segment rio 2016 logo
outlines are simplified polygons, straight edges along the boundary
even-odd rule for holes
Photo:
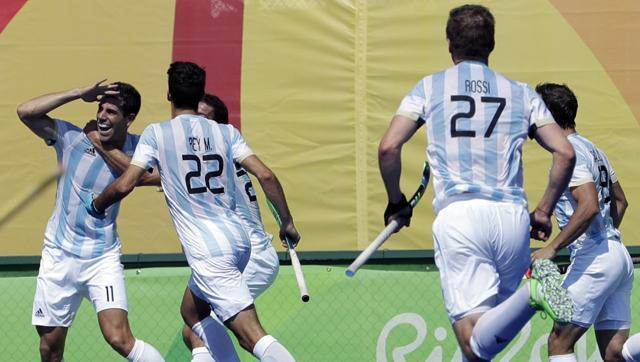
[[[393,317],[386,323],[378,336],[376,348],[376,362],[383,362],[391,361],[396,362],[414,361],[437,362],[443,362],[447,356],[452,356],[449,360],[453,362],[462,362],[462,354],[459,348],[453,351],[439,344],[428,349],[428,353],[424,356],[419,356],[414,352],[424,344],[429,332],[433,333],[437,342],[443,343],[449,338],[455,338],[450,327],[438,326],[431,332],[427,326],[427,322],[421,315],[414,313],[402,313]],[[550,323],[545,321],[532,327],[531,321],[524,326],[520,333],[495,360],[500,362],[517,361],[541,362],[548,360],[547,353],[547,340],[549,335]],[[406,345],[398,346],[388,346],[388,339],[393,330],[402,325],[408,325],[414,327],[416,334],[414,340]],[[577,343],[575,349],[577,360],[582,361],[601,361],[598,350],[594,343],[588,347],[586,333]],[[391,360],[388,356],[388,349],[391,349]]]

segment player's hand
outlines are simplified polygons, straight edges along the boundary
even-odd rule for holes
[[[85,192],[81,194],[81,198],[86,210],[88,214],[96,218],[100,219],[105,217],[105,213],[104,211],[100,212],[96,209],[94,203],[93,204],[94,198],[94,194],[89,192]]]
[[[530,237],[534,239],[543,241],[547,241],[552,231],[552,227],[551,220],[549,215],[543,212],[536,208],[530,215],[530,224],[531,226]]]
[[[118,84],[103,84],[106,82],[106,78],[93,84],[80,89],[80,98],[86,102],[92,102],[99,101],[103,96],[108,95],[114,95],[119,94],[118,88]]]
[[[556,255],[556,250],[550,245],[548,245],[536,251],[531,254],[531,258],[533,262],[535,260],[538,259],[553,259]]]
[[[283,247],[288,248],[288,245],[285,239],[286,237],[290,241],[293,247],[296,247],[300,239],[300,236],[292,221],[281,225],[279,233],[279,236],[282,241]]]
[[[409,226],[412,215],[412,209],[407,201],[406,197],[403,193],[400,201],[395,203],[389,202],[385,210],[384,215],[384,220],[385,226],[389,224],[392,220],[397,220],[400,226]],[[396,232],[400,229],[398,228]]]
[[[87,137],[93,144],[98,146],[101,145],[100,139],[99,137],[97,125],[97,121],[95,120],[91,120],[87,122],[87,123],[84,127],[83,131]]]

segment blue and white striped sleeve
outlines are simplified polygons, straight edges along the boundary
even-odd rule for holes
[[[396,112],[396,115],[400,115],[415,121],[421,118],[426,119],[425,111],[427,102],[425,90],[425,80],[421,79],[403,99],[399,107]]]
[[[131,164],[135,165],[144,169],[148,169],[157,167],[158,159],[158,144],[154,125],[152,124],[147,126],[143,132],[137,145],[131,161]]]

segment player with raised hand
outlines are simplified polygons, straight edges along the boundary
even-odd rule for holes
[[[163,361],[162,355],[152,346],[134,338],[128,323],[127,300],[123,267],[120,262],[121,246],[116,229],[116,219],[119,208],[119,203],[109,209],[109,215],[101,220],[89,219],[81,198],[82,193],[100,191],[116,178],[102,158],[97,155],[92,144],[80,128],[66,121],[51,118],[48,113],[69,102],[80,99],[86,102],[99,102],[96,117],[97,135],[102,143],[132,154],[140,137],[126,132],[140,110],[141,97],[134,87],[125,83],[106,84],[103,80],[88,86],[39,96],[20,105],[17,111],[19,117],[31,131],[55,148],[59,165],[62,171],[59,177],[55,208],[46,228],[42,255],[34,300],[32,321],[40,337],[40,353],[42,361],[62,361],[67,333],[83,298],[89,299],[96,310],[99,324],[105,339],[117,352],[131,361]]]
[[[214,347],[218,329],[210,315],[212,310],[237,337],[241,346],[261,360],[294,361],[293,357],[281,343],[266,333],[260,324],[249,289],[241,274],[249,259],[252,244],[236,212],[235,172],[234,163],[238,163],[258,179],[267,197],[274,202],[283,220],[280,230],[280,239],[287,237],[297,243],[300,237],[293,223],[281,185],[273,172],[264,165],[247,145],[238,131],[230,125],[221,125],[196,114],[198,103],[204,94],[205,74],[203,69],[191,62],[174,62],[169,69],[169,87],[168,96],[172,106],[172,120],[148,126],[144,131],[130,165],[122,175],[94,200],[87,199],[86,207],[96,218],[104,217],[104,210],[130,193],[149,168],[158,168],[167,203],[192,273],[181,307],[181,313],[185,322],[205,343],[216,360],[223,361]]]
[[[631,310],[630,305],[634,274],[633,262],[626,248],[622,243],[618,228],[622,220],[628,204],[623,190],[605,153],[576,131],[575,119],[578,108],[578,101],[571,89],[565,85],[546,83],[537,86],[536,90],[541,96],[557,123],[562,129],[574,148],[577,161],[569,184],[555,208],[555,213],[561,232],[547,245],[532,254],[533,259],[553,259],[558,251],[565,247],[569,247],[571,262],[563,283],[573,301],[573,315],[570,323],[555,323],[549,337],[549,357],[551,361],[576,361],[574,346],[580,337],[593,325],[601,356],[606,361],[634,360],[630,355],[629,347],[623,353],[623,346],[628,338],[631,321]]]
[[[527,85],[511,80],[488,67],[489,56],[494,48],[495,20],[488,9],[479,5],[464,5],[451,10],[446,28],[447,39],[454,66],[421,79],[403,99],[379,146],[379,163],[389,202],[385,216],[386,223],[398,219],[408,225],[412,215],[406,199],[399,187],[402,147],[415,133],[421,124],[419,120],[425,120],[428,140],[427,155],[433,181],[436,218],[433,225],[435,260],[439,270],[445,306],[463,354],[469,360],[490,360],[504,348],[535,313],[535,308],[544,309],[557,321],[567,321],[571,316],[571,302],[561,284],[558,268],[548,260],[534,263],[533,270],[537,283],[527,284],[516,291],[524,273],[530,265],[529,230],[538,237],[546,238],[551,229],[549,216],[569,180],[575,161],[574,150],[538,95]],[[546,191],[530,218],[522,177],[522,146],[528,134],[553,155],[553,159]]]

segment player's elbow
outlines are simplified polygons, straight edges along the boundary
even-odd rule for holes
[[[117,194],[123,195],[127,195],[135,188],[136,184],[131,182],[126,182],[128,181],[120,179],[119,182],[114,183],[114,189]]]
[[[276,181],[277,179],[276,175],[269,169],[265,167],[265,168],[256,173],[256,177],[259,181],[261,184],[266,183],[272,183]]]
[[[558,161],[561,165],[571,169],[572,170],[575,165],[576,159],[575,151],[568,141],[565,145],[555,150],[554,155],[554,159]]]
[[[385,139],[383,139],[380,143],[378,149],[378,155],[379,159],[384,159],[394,157],[398,155],[400,151],[400,147],[396,144]]]
[[[16,112],[20,120],[24,122],[29,122],[31,118],[31,114],[30,107],[28,107],[27,103],[23,103],[18,106]]]

